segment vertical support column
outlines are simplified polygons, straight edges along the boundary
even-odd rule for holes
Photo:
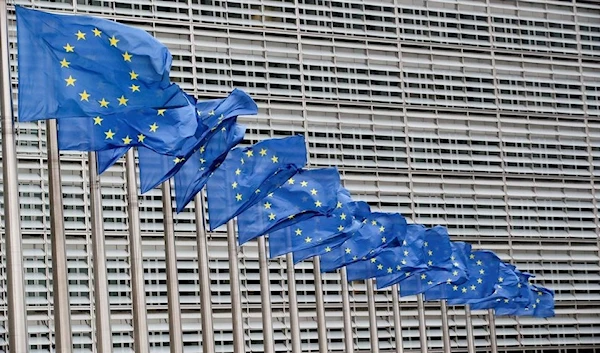
[[[378,329],[377,324],[377,319],[375,303],[375,298],[373,281],[370,279],[366,279],[367,288],[368,308],[370,327],[370,335],[371,353],[379,353]]]
[[[293,256],[290,252],[286,256],[287,269],[288,291],[289,304],[290,320],[291,331],[292,345],[292,353],[301,353],[300,331],[299,324],[299,318],[297,297],[296,288],[295,277],[295,273],[293,261]]]
[[[129,220],[129,245],[133,316],[133,329],[134,351],[137,353],[149,353],[148,329],[146,314],[145,289],[145,285],[143,265],[142,248],[139,211],[138,206],[138,193],[135,160],[133,148],[128,150],[126,157],[127,205]]]
[[[199,192],[195,197],[195,217],[197,237],[198,257],[201,307],[203,350],[204,353],[215,353],[214,329],[213,328],[212,308],[210,284],[210,276],[206,228],[204,209],[204,202],[203,193]]]
[[[495,313],[494,309],[488,309],[489,330],[490,332],[490,340],[492,353],[498,353],[497,338],[495,320]]]
[[[112,344],[112,335],[110,323],[110,310],[107,271],[107,262],[105,250],[105,240],[103,230],[103,221],[101,199],[100,182],[97,167],[96,152],[88,152],[88,162],[90,186],[91,216],[91,230],[93,254],[94,284],[94,303],[96,331],[95,330],[97,349],[97,353],[111,353],[113,349]]]
[[[241,294],[238,263],[238,255],[235,232],[234,221],[230,219],[227,223],[227,239],[229,260],[230,282],[231,292],[232,312],[233,334],[233,343],[234,353],[245,353],[245,348],[241,302]]]
[[[68,280],[68,272],[66,254],[66,240],[64,228],[63,207],[63,203],[60,170],[60,165],[57,136],[57,124],[56,120],[46,120],[46,134],[48,155],[49,190],[52,257],[53,291],[54,307],[55,342],[56,351],[61,352],[70,352],[72,349],[72,342],[69,299]]]
[[[424,302],[423,294],[417,294],[418,311],[419,327],[421,353],[428,353],[428,346],[427,333],[425,313]]]
[[[317,323],[318,337],[319,353],[327,353],[328,349],[327,334],[324,303],[323,287],[320,264],[320,257],[313,257],[314,272],[315,292],[316,307]]]
[[[270,286],[269,271],[266,252],[266,242],[264,236],[259,236],[258,241],[259,267],[260,275],[261,305],[263,332],[263,341],[264,349],[263,353],[274,353],[273,327],[272,320],[271,299]]]
[[[342,298],[343,315],[344,327],[344,331],[345,353],[354,353],[353,333],[352,324],[352,320],[350,307],[349,294],[349,290],[347,278],[347,272],[346,267],[342,267],[340,272],[341,276]]]
[[[17,174],[18,170],[17,163],[13,119],[12,93],[10,75],[7,9],[6,0],[0,0],[0,78],[2,85],[0,99],[2,122],[2,150],[4,205],[7,287],[8,313],[8,332],[9,346],[14,352],[29,352],[27,326],[27,313],[25,305],[25,292],[23,259],[20,226],[18,184]]]
[[[396,353],[403,353],[403,342],[402,331],[401,316],[399,304],[399,291],[400,289],[398,284],[394,284],[392,287],[392,300],[394,320],[394,327],[396,347]]]
[[[448,309],[447,302],[444,298],[440,302],[441,311],[442,315],[442,323],[443,353],[451,353],[451,346],[449,329],[448,316]]]
[[[183,336],[181,322],[180,302],[177,263],[176,248],[172,207],[170,181],[168,180],[161,185],[163,208],[163,219],[164,231],[165,253],[167,289],[168,302],[168,306],[170,349],[171,353],[183,353]]]
[[[466,303],[465,308],[466,323],[467,339],[468,353],[475,353],[474,331],[473,330],[472,319],[470,305]]]

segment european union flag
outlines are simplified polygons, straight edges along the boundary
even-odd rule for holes
[[[305,222],[315,221],[313,223],[302,228],[303,234],[307,233],[314,234],[310,242],[306,242],[302,245],[297,243],[301,242],[297,238],[293,238],[291,246],[298,247],[298,249],[293,250],[293,256],[294,264],[315,256],[323,255],[329,252],[334,248],[340,246],[355,232],[365,226],[363,222],[371,213],[369,205],[365,202],[361,201],[354,201],[343,204],[339,214],[340,218],[349,218],[345,215],[345,208],[352,217],[349,227],[343,224],[344,228],[342,230],[338,220],[329,218],[321,225],[318,216]],[[275,240],[270,237],[269,240],[270,247],[276,247]]]
[[[347,232],[351,232],[362,226],[362,220],[358,221],[352,213],[353,202],[349,192],[345,188],[339,187],[337,194],[337,198],[336,207],[331,214],[317,215],[308,219],[302,220],[290,226],[274,231],[269,232],[269,245],[270,257],[273,258],[284,254],[317,246],[327,240]]]
[[[143,109],[124,114],[120,113],[111,115],[91,117],[83,117],[78,119],[58,120],[58,142],[60,150],[97,151],[119,148],[125,148],[137,146],[142,146],[162,154],[172,154],[177,152],[189,138],[193,138],[198,125],[193,97],[190,97],[190,105],[181,108],[167,109]]]
[[[19,80],[19,121],[30,121],[49,119],[94,117],[134,111],[147,108],[158,109],[183,107],[189,104],[180,88],[168,80],[172,58],[167,48],[145,31],[111,21],[87,16],[52,14],[16,6],[17,22]]]
[[[119,147],[121,148],[116,148],[108,150],[100,151],[96,153],[97,161],[98,173],[101,174],[105,171],[120,159],[131,147]]]
[[[234,123],[228,120],[234,120],[240,115],[256,115],[258,110],[255,102],[242,90],[234,89],[227,98],[202,101],[195,104],[199,120],[199,127],[195,134],[195,138],[188,139],[181,149],[173,156],[159,154],[147,149],[138,149],[140,168],[140,186],[142,194],[147,192],[176,174],[191,158],[197,161],[204,160],[205,171],[212,171],[224,158],[226,154],[236,143],[230,139],[231,147],[226,150],[222,149],[228,146],[221,145],[221,153],[216,155],[217,159],[210,160],[200,151],[206,148],[213,135],[224,130],[232,132],[230,127]],[[192,180],[180,178],[183,183]],[[213,153],[218,152],[213,149]]]
[[[529,304],[529,278],[533,276],[527,273],[523,273],[516,269],[512,264],[500,263],[499,277],[495,285],[495,291],[488,297],[483,298],[470,302],[471,308],[476,310],[481,309],[500,308],[500,310],[506,310],[509,308],[515,309],[524,308]]]
[[[436,286],[426,291],[425,296],[426,300],[447,299],[450,305],[467,304],[489,296],[494,292],[496,282],[499,276],[499,272],[501,261],[493,252],[480,250],[472,252],[469,256],[467,263],[467,270],[468,280],[460,285],[456,283],[451,283]]]
[[[356,261],[373,257],[390,244],[394,245],[395,238],[404,239],[406,232],[407,224],[405,218],[397,213],[383,213],[377,212],[371,214],[368,220],[364,220],[365,225],[355,232],[339,246],[331,249],[321,256],[321,272],[329,272]]]
[[[533,296],[535,299],[530,302],[530,305],[525,308],[524,311],[533,311],[532,316],[543,318],[547,317],[551,317],[555,316],[554,307],[554,291],[550,289],[536,285],[532,285]]]
[[[332,213],[337,204],[337,191],[340,186],[340,177],[337,168],[310,169],[301,169],[281,186],[270,193],[263,201],[252,206],[240,214],[237,219],[238,227],[238,240],[240,245],[261,235],[287,227],[306,219],[319,215],[327,215]]]
[[[306,149],[304,137],[297,135],[280,139],[268,139],[246,148],[237,148],[231,151],[223,162],[210,177],[207,184],[208,206],[210,225],[211,231],[265,198],[278,187],[284,183],[301,168],[306,164]]]

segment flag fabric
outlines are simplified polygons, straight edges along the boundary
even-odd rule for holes
[[[494,292],[496,282],[499,276],[499,272],[501,261],[494,253],[490,251],[479,250],[471,252],[467,261],[467,270],[468,280],[461,284],[451,282],[446,284],[439,285],[425,291],[425,300],[448,299],[448,303],[452,305],[467,304],[489,296]]]
[[[306,164],[306,149],[304,137],[300,135],[285,138],[264,140],[250,147],[233,149],[222,163],[209,178],[207,185],[209,219],[211,231],[213,230],[265,198],[270,193],[285,182],[301,168]]]
[[[494,301],[498,299],[504,300],[505,299],[511,299],[519,296],[520,292],[519,283],[520,285],[520,276],[515,272],[516,268],[512,265],[504,263],[499,263],[498,277],[494,284],[494,291],[488,296],[477,299],[471,300],[469,304],[474,305],[478,303]]]
[[[347,232],[351,232],[359,228],[362,224],[362,218],[359,222],[352,212],[353,203],[349,191],[340,186],[337,193],[337,198],[336,207],[331,214],[319,215],[298,222],[293,225],[269,233],[269,243],[270,259],[285,254],[310,248],[318,245],[329,239],[340,235]]]
[[[229,128],[223,124],[231,124],[229,120],[236,119],[238,115],[256,115],[258,110],[255,102],[242,90],[234,89],[227,98],[197,102],[196,107],[200,121],[199,128],[195,133],[196,138],[188,140],[175,157],[158,154],[148,149],[138,149],[140,168],[140,188],[142,193],[147,192],[176,174],[186,162],[195,154],[201,159],[200,151],[217,132]],[[226,151],[222,152],[217,160],[208,161],[205,157],[205,168],[212,170],[216,167],[216,163],[222,160]]]
[[[305,243],[304,246],[299,246],[298,249],[293,250],[293,259],[295,264],[309,258],[326,254],[332,249],[342,245],[350,236],[360,229],[365,226],[364,220],[371,215],[370,207],[366,202],[361,201],[351,202],[345,204],[353,218],[351,225],[340,231],[332,234],[328,232],[340,227],[337,221],[329,219],[322,225],[314,219],[315,223],[311,224],[309,229],[313,229],[314,234],[313,239],[309,244]],[[273,241],[270,240],[270,246],[275,246]],[[293,241],[294,246],[299,242]]]
[[[334,248],[329,248],[324,255],[321,256],[321,272],[330,272],[349,264],[364,259],[368,259],[375,256],[382,250],[391,244],[394,245],[394,240],[397,238],[403,239],[405,237],[407,225],[405,218],[397,213],[383,213],[377,212],[370,215],[369,219],[362,221],[366,224],[356,231],[346,240],[341,245]]]
[[[100,151],[96,153],[98,172],[99,175],[103,173],[121,158],[131,147],[119,147],[121,148],[116,148],[108,150]]]
[[[177,212],[181,212],[185,207],[204,186],[215,169],[226,157],[229,151],[243,140],[245,131],[245,127],[236,123],[234,118],[222,123],[219,127],[218,131],[209,138],[205,145],[196,150],[196,152],[187,159],[176,173],[174,177],[175,181],[176,207]]]
[[[16,6],[19,78],[19,121],[31,121],[49,119],[101,117],[143,109],[162,109],[188,106],[188,101],[179,87],[168,80],[172,58],[167,48],[145,31],[111,21],[88,16],[52,14]]]
[[[272,192],[261,202],[257,203],[238,215],[237,221],[238,227],[238,240],[240,245],[259,236],[284,228],[318,215],[330,215],[337,205],[337,191],[340,186],[340,177],[337,168],[322,168],[320,169],[301,169],[283,184]]]
[[[516,284],[513,283],[506,285],[503,278],[499,277],[497,284],[506,287],[512,286],[516,292],[515,296],[508,298],[495,297],[484,298],[476,302],[471,303],[471,308],[475,310],[490,309],[496,309],[497,313],[502,313],[502,315],[522,315],[518,313],[529,305],[531,295],[529,279],[533,277],[531,274],[522,272],[518,270],[511,265],[505,264],[508,267],[513,270],[518,279]]]
[[[177,152],[189,138],[193,138],[194,133],[199,125],[196,116],[195,99],[189,97],[190,103],[185,107],[170,109],[143,109],[125,113],[119,113],[105,116],[85,117],[77,119],[59,120],[58,125],[58,140],[59,150],[98,151],[124,147],[142,146],[162,154],[172,154]]]

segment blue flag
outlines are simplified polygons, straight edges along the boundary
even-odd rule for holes
[[[209,178],[207,185],[209,220],[211,230],[217,228],[258,202],[262,201],[270,193],[284,183],[301,168],[306,164],[306,149],[304,137],[297,135],[280,139],[270,139],[262,141],[250,147],[233,149],[222,163]]]
[[[158,154],[148,149],[139,149],[140,171],[140,188],[142,193],[147,192],[176,174],[187,161],[197,156],[197,160],[205,159],[204,167],[213,170],[218,163],[222,161],[229,149],[218,156],[218,160],[209,160],[205,157],[200,156],[200,150],[205,147],[214,134],[228,128],[225,124],[232,125],[229,120],[236,119],[238,115],[255,115],[257,111],[256,103],[242,90],[236,89],[226,98],[198,102],[196,107],[202,128],[196,131],[196,138],[188,141],[177,154],[175,159],[171,156]]]
[[[501,311],[509,311],[512,313],[506,315],[517,315],[519,309],[523,309],[529,305],[530,297],[529,278],[534,277],[530,274],[521,272],[512,265],[503,263],[500,267],[499,277],[495,286],[495,291],[492,295],[470,303],[472,309],[478,310],[481,309],[497,309]]]
[[[174,177],[175,181],[175,187],[177,212],[181,212],[185,207],[204,186],[215,169],[226,157],[230,150],[243,140],[245,130],[244,126],[236,124],[235,119],[231,119],[222,123],[219,127],[218,131],[209,138],[205,145],[200,147],[193,155],[187,159],[176,173]]]
[[[321,256],[321,272],[329,272],[356,261],[376,256],[382,250],[391,244],[393,245],[396,238],[404,239],[406,232],[407,224],[405,218],[397,213],[384,213],[376,212],[371,215],[365,222],[364,226],[357,230],[346,240],[341,245],[331,249]]]
[[[105,171],[120,159],[131,147],[119,147],[121,148],[116,148],[104,151],[100,151],[96,153],[97,160],[98,174],[102,174]]]
[[[143,109],[123,114],[119,114],[63,120],[58,122],[58,142],[60,150],[95,151],[142,146],[161,154],[172,154],[177,152],[187,140],[193,137],[198,125],[195,106],[193,103],[194,99],[190,97],[190,104],[186,107],[170,109]]]
[[[343,225],[345,229],[341,229],[338,219],[326,219],[322,226],[318,218],[307,220],[315,222],[303,228],[303,233],[315,234],[312,238],[310,242],[305,241],[303,245],[297,244],[301,241],[296,240],[292,240],[292,246],[299,247],[293,251],[293,259],[295,264],[306,259],[328,253],[332,249],[341,245],[356,231],[364,226],[363,221],[371,214],[369,205],[366,202],[360,201],[344,203],[340,213],[340,217],[348,218],[341,215],[347,210],[353,216],[350,225]],[[269,240],[270,247],[275,246],[274,240]],[[332,234],[333,229],[337,230]]]
[[[17,26],[19,80],[19,121],[32,121],[46,119],[106,117],[108,115],[150,108],[155,109],[184,107],[189,103],[180,88],[169,81],[169,74],[172,58],[167,48],[145,31],[111,21],[87,16],[52,14],[16,6]]]
[[[340,186],[340,177],[337,168],[308,169],[300,170],[282,185],[269,194],[263,201],[252,206],[240,214],[237,219],[238,229],[238,240],[240,245],[259,236],[284,228],[318,215],[327,215],[332,213],[337,204],[337,191]]]
[[[468,280],[462,284],[452,283],[452,282],[436,286],[426,291],[425,296],[426,300],[447,299],[450,305],[468,304],[472,301],[476,302],[478,300],[490,296],[494,292],[496,282],[499,276],[499,272],[501,261],[493,252],[480,250],[471,252],[467,261],[467,270]]]
[[[353,202],[349,192],[345,188],[339,187],[337,194],[337,201],[335,210],[329,215],[318,215],[298,222],[293,225],[269,233],[269,249],[271,258],[281,255],[317,246],[330,238],[338,236],[346,232],[351,232],[359,228],[362,224],[362,220],[357,220],[352,213]]]

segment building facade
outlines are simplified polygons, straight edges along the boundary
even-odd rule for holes
[[[201,99],[225,96],[235,86],[251,94],[260,107],[259,116],[241,119],[248,127],[245,143],[298,133],[307,136],[310,167],[337,166],[354,199],[368,201],[373,209],[404,214],[410,222],[447,226],[453,239],[471,242],[475,248],[491,249],[520,268],[536,274],[536,281],[556,291],[556,317],[545,319],[499,317],[496,321],[500,351],[586,352],[600,345],[600,222],[598,217],[600,162],[600,5],[594,1],[558,0],[183,0],[174,1],[142,0],[16,0],[17,4],[66,13],[87,13],[143,28],[167,45],[173,54],[172,80]],[[51,352],[53,340],[51,258],[45,123],[18,123],[17,144],[29,339],[32,352]],[[89,185],[86,153],[63,153],[61,162],[74,351],[94,352],[93,276],[91,254]],[[114,352],[133,352],[131,299],[124,161],[120,161],[101,177]],[[169,345],[161,195],[159,188],[139,197],[151,352],[166,352]],[[174,217],[185,352],[201,351],[201,319],[193,204]],[[217,352],[231,352],[233,341],[225,227],[209,234],[210,276]],[[383,353],[395,348],[391,290],[377,291],[374,298],[367,298],[364,281],[349,284],[355,350],[370,351],[367,300],[376,300],[378,344]],[[263,351],[257,245],[253,241],[238,250],[246,352]],[[306,260],[295,267],[303,352],[317,352],[317,339],[313,263]],[[285,258],[278,258],[269,265],[276,352],[291,352]],[[329,350],[344,351],[339,273],[323,274]],[[419,348],[416,300],[410,296],[401,300],[403,347],[408,351]],[[0,352],[8,348],[4,233],[0,266]],[[440,303],[425,303],[430,350],[442,349]],[[456,351],[467,350],[463,307],[450,307],[451,338]],[[489,328],[485,312],[473,312],[477,352],[489,349]],[[11,66],[16,97],[16,39],[14,11],[10,8]]]

